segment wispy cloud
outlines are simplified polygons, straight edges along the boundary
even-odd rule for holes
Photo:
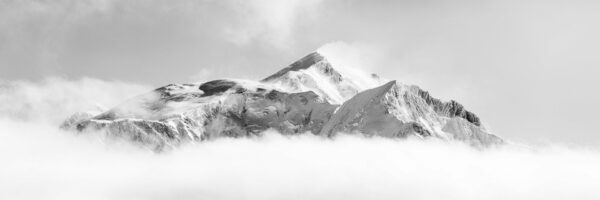
[[[258,41],[270,43],[275,47],[281,49],[289,48],[295,44],[295,39],[294,34],[302,34],[302,30],[297,30],[297,19],[309,20],[313,20],[314,15],[318,10],[321,0],[293,0],[289,1],[267,0],[258,0],[242,1],[236,0],[230,2],[233,8],[241,15],[242,19],[240,23],[226,28],[226,34],[232,42],[242,45]]]
[[[0,83],[0,118],[15,120],[16,119],[27,122],[58,124],[75,112],[98,111],[115,106],[127,99],[152,90],[150,86],[119,81],[108,81],[92,78],[84,78],[72,80],[58,77],[49,77],[39,81],[13,81]]]

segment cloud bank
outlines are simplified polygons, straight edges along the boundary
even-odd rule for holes
[[[273,132],[267,132],[265,138],[223,139],[190,145],[162,154],[157,154],[93,134],[79,135],[57,129],[59,119],[76,110],[94,108],[96,103],[113,106],[134,94],[144,93],[148,87],[129,83],[93,79],[69,80],[53,78],[37,82],[10,82],[2,84],[0,95],[0,156],[2,164],[0,168],[0,199],[301,199],[597,199],[600,195],[596,186],[600,179],[600,152],[593,149],[571,148],[557,146],[533,147],[513,145],[483,150],[474,149],[459,143],[438,141],[402,140],[362,137],[350,135],[340,136],[334,140],[308,135],[285,137]]]
[[[106,81],[93,78],[82,78],[75,80],[71,80],[58,77],[49,77],[39,81],[22,81],[0,82],[0,117],[5,119],[18,120],[26,122],[37,122],[49,124],[56,124],[61,122],[67,117],[76,112],[100,112],[106,109],[117,105],[125,100],[149,91],[154,88],[141,84],[128,83],[119,81]]]

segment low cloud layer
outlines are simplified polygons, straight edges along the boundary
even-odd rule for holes
[[[191,144],[159,155],[121,142],[99,137],[93,134],[81,135],[59,130],[57,119],[77,109],[93,108],[90,98],[111,107],[134,94],[145,92],[146,86],[93,79],[72,80],[49,79],[41,82],[4,82],[0,95],[0,157],[2,164],[0,168],[0,199],[310,199],[545,199],[597,199],[600,195],[596,187],[600,179],[600,152],[593,149],[570,148],[553,145],[542,147],[529,147],[522,145],[513,145],[483,150],[477,150],[463,144],[433,140],[427,141],[369,138],[347,135],[332,140],[310,135],[284,137],[274,132],[267,132],[264,138],[223,139],[197,144]]]
[[[75,80],[71,80],[58,77],[49,77],[39,81],[16,81],[4,82],[0,81],[0,118],[11,119],[16,119],[27,122],[38,122],[55,124],[59,123],[72,114],[76,112],[98,112],[117,105],[125,100],[149,91],[154,88],[149,86],[140,84],[129,83],[118,81],[106,81],[93,78],[82,78]]]

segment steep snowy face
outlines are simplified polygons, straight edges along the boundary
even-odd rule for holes
[[[405,137],[411,134],[423,136],[429,136],[430,134],[411,119],[399,119],[402,118],[408,118],[404,115],[410,114],[401,104],[400,93],[397,89],[395,80],[380,87],[367,90],[356,95],[352,98],[344,103],[324,127],[319,134],[330,136],[342,132],[346,133],[357,132],[369,135],[375,135],[387,137]]]
[[[285,90],[295,92],[313,91],[333,104],[340,104],[347,100],[361,91],[377,86],[380,82],[377,76],[370,77],[373,84],[367,84],[353,80],[349,74],[344,74],[337,70],[332,65],[325,57],[318,53],[314,52],[293,63],[289,66],[270,76],[262,80],[262,82],[281,86]]]
[[[391,137],[406,137],[413,136],[421,138],[432,137],[448,140],[461,140],[477,146],[483,146],[502,143],[501,139],[487,132],[481,125],[480,119],[474,114],[455,101],[444,102],[433,97],[427,92],[415,86],[402,84],[393,81],[383,84],[373,84],[381,80],[374,77],[370,80],[355,81],[352,75],[342,73],[329,63],[326,58],[317,53],[312,53],[261,81],[227,79],[210,81],[205,83],[171,84],[138,96],[100,114],[78,113],[66,120],[61,127],[82,132],[91,132],[104,134],[113,138],[122,138],[152,149],[158,152],[185,143],[193,143],[221,137],[239,137],[258,136],[267,129],[273,129],[283,134],[299,134],[308,132],[328,137],[332,137],[339,133],[358,133],[372,136]]]
[[[391,81],[379,87],[367,90],[356,95],[342,105],[320,132],[323,135],[332,136],[340,132],[347,133],[357,132],[362,134],[389,137],[399,137],[416,136],[421,138],[432,137],[465,141],[477,146],[484,146],[502,143],[502,139],[486,132],[484,128],[480,127],[480,121],[474,114],[468,111],[461,105],[453,101],[446,102],[433,98],[426,92],[415,86],[404,85]]]

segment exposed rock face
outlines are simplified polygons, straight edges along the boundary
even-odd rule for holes
[[[236,86],[236,83],[232,81],[224,80],[213,80],[215,81],[210,81],[201,85],[200,85],[199,89],[203,91],[204,92],[204,96],[211,96],[220,93],[222,93],[230,89],[235,86]]]
[[[450,117],[458,117],[466,119],[469,122],[477,126],[481,125],[479,118],[473,113],[466,110],[462,105],[452,99],[450,102],[443,102],[438,99],[431,97],[428,92],[420,89],[418,89],[418,93],[420,97],[424,99],[427,104],[433,106],[434,110],[438,113]]]
[[[354,81],[338,71],[320,54],[313,53],[259,82],[240,80],[217,80],[199,84],[171,84],[139,96],[98,115],[77,114],[65,121],[62,127],[82,132],[93,131],[100,131],[110,136],[130,140],[158,151],[185,143],[192,143],[220,137],[244,137],[258,135],[268,129],[274,129],[283,134],[300,134],[306,132],[331,137],[339,133],[358,133],[369,135],[387,137],[401,137],[414,136],[422,138],[433,137],[449,140],[462,140],[478,146],[503,143],[501,139],[486,132],[477,116],[455,101],[442,102],[416,86],[405,85],[392,81],[370,89]],[[372,75],[373,80],[380,81],[379,76]]]
[[[74,118],[63,126],[73,128],[79,131],[100,130],[112,135],[125,138],[150,147],[158,151],[168,147],[176,146],[184,142],[200,141],[220,137],[241,137],[257,135],[268,129],[274,129],[284,134],[294,134],[308,132],[317,134],[332,115],[338,105],[331,105],[313,92],[287,93],[265,87],[247,88],[234,81],[228,80],[221,80],[217,82],[210,82],[193,89],[180,85],[170,85],[141,96],[99,115],[86,119]],[[213,95],[208,95],[202,92],[208,92]]]

